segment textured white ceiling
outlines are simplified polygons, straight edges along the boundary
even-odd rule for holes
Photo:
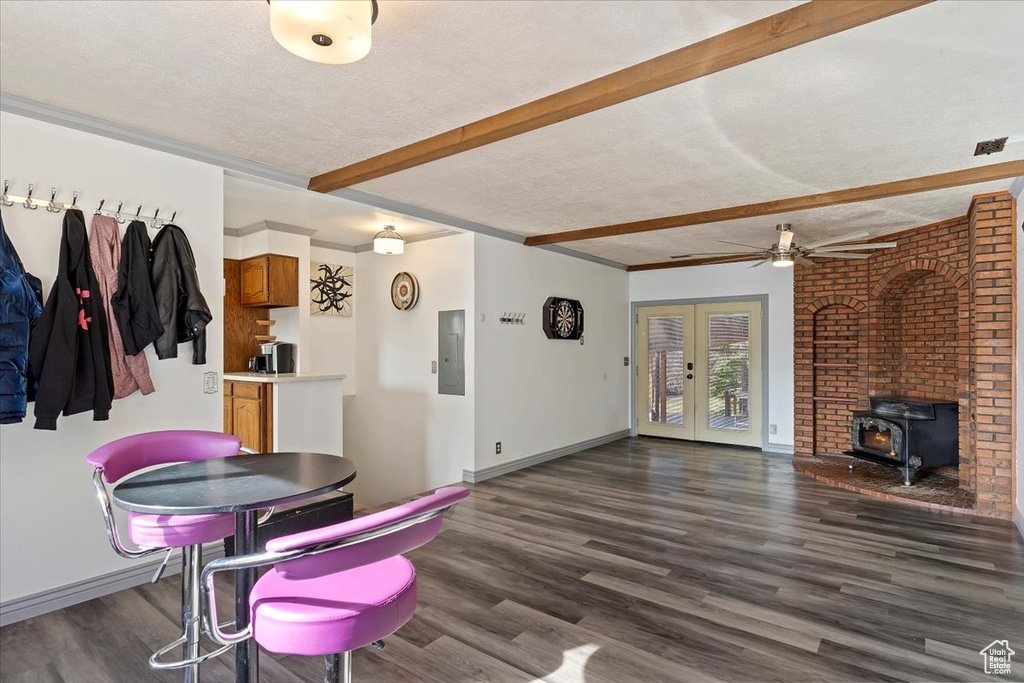
[[[501,227],[526,235],[623,222],[873,184],[1024,157],[1024,142],[1011,143],[1004,153],[988,157],[972,157],[976,141],[1024,132],[1024,2],[939,2],[595,113],[359,185],[359,189]]]
[[[525,235],[620,222],[870,184],[1024,157],[1024,142],[1013,142],[998,156],[973,158],[975,141],[1024,134],[1024,2],[938,2],[627,103],[358,186],[362,191]],[[790,7],[797,2],[402,2],[383,0],[369,58],[352,65],[330,68],[300,60],[278,47],[269,34],[265,2],[28,2],[0,1],[0,90],[304,175],[318,173],[383,152],[596,77]],[[842,230],[852,221],[873,219],[879,232],[904,229],[910,216],[938,220],[963,212],[975,186],[942,194],[886,200],[883,215],[868,206],[820,210],[802,231],[806,239]],[[686,242],[688,251],[719,251],[713,236],[746,227],[727,223],[661,234],[569,243],[568,247],[627,263],[664,260]],[[309,219],[337,230],[336,241],[360,239],[345,216],[332,221],[314,210]],[[240,225],[262,219],[298,223],[298,219],[239,213]],[[756,243],[770,242],[775,216],[756,221],[768,235]],[[379,218],[370,209],[360,231]]]
[[[240,228],[263,221],[272,221],[317,230],[312,239],[353,247],[371,243],[373,236],[387,224],[395,225],[399,233],[407,239],[421,238],[449,231],[448,227],[416,219],[400,214],[381,211],[356,202],[265,181],[227,175],[224,182],[224,222],[226,228]]]
[[[371,53],[362,61],[346,66],[324,66],[302,60],[277,45],[269,32],[267,4],[256,0],[156,1],[114,1],[100,2],[3,0],[0,4],[0,79],[2,91],[309,176],[369,157],[625,67],[792,6],[798,2],[666,2],[492,1],[454,2],[381,0]]]

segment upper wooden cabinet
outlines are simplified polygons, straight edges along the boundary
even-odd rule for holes
[[[274,254],[266,254],[242,260],[241,265],[241,301],[243,306],[278,307],[298,306],[298,261],[296,257]]]

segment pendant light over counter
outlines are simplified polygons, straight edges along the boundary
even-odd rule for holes
[[[355,62],[366,56],[371,48],[371,26],[377,18],[378,8],[376,0],[266,0],[270,6],[270,23],[271,33],[280,45],[290,52],[300,57],[317,63],[337,65]]]
[[[394,225],[385,225],[383,230],[375,235],[373,242],[373,251],[378,254],[391,255],[396,255],[404,253],[404,240],[396,230]]]

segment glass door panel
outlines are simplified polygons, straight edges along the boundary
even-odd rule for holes
[[[637,324],[638,367],[637,398],[637,427],[640,434],[688,439],[693,439],[694,423],[693,373],[695,361],[693,350],[693,306],[673,306],[669,307],[646,307],[639,310]]]
[[[698,373],[695,391],[697,396],[695,437],[699,440],[755,446],[762,446],[761,415],[761,302],[737,302],[718,304],[699,304],[696,309],[698,367],[703,371]]]

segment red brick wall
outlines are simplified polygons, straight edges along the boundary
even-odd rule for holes
[[[816,268],[795,267],[795,351],[796,453],[836,454],[849,448],[848,422],[851,410],[867,409],[867,396],[893,394],[954,399],[960,403],[960,484],[976,492],[980,514],[1010,518],[1013,463],[1013,400],[1012,387],[1015,235],[1012,196],[1001,193],[974,198],[969,215],[878,239],[899,244],[864,261],[818,259]]]

